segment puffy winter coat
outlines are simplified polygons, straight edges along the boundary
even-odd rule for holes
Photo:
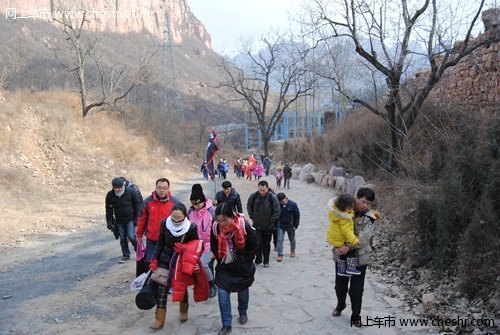
[[[173,236],[169,229],[166,226],[166,218],[161,223],[159,238],[155,247],[154,253],[152,259],[158,260],[158,265],[163,268],[169,269],[171,259],[174,253],[174,247],[175,243],[180,242],[186,243],[192,240],[198,240],[197,229],[195,224],[191,224],[183,240],[183,235],[179,236]]]
[[[334,206],[328,213],[330,224],[328,229],[326,238],[328,243],[336,247],[341,247],[346,243],[355,244],[360,242],[354,233],[354,224],[353,220],[354,212],[352,214],[340,211]]]
[[[247,211],[249,216],[253,222],[253,226],[259,229],[266,230],[271,230],[277,222],[281,212],[280,205],[278,200],[276,196],[269,190],[265,196],[261,196],[258,191],[251,194],[247,202]]]
[[[204,242],[205,252],[210,251],[210,233],[214,219],[215,211],[211,200],[207,199],[203,208],[197,210],[191,207],[188,213],[188,218],[190,222],[196,224],[198,233],[198,238]]]
[[[281,208],[280,215],[279,220],[278,220],[280,228],[286,230],[292,228],[298,228],[300,221],[300,212],[298,207],[296,203],[289,199],[285,205],[280,205],[280,210]]]
[[[229,196],[227,196],[225,194],[222,190],[217,192],[215,198],[216,201],[217,199],[217,205],[218,205],[224,202],[228,202],[231,201],[234,205],[238,213],[243,213],[242,203],[241,200],[240,196],[233,187]]]
[[[160,226],[160,222],[170,216],[172,209],[175,204],[179,203],[178,199],[174,197],[169,193],[165,200],[160,200],[157,196],[155,190],[150,196],[145,199],[142,205],[138,220],[136,231],[136,235],[141,238],[145,232],[147,240],[157,241],[159,237]]]
[[[245,248],[240,250],[236,250],[234,259],[230,264],[222,263],[221,259],[218,260],[215,270],[215,284],[228,292],[235,292],[243,290],[251,286],[254,282],[255,266],[253,260],[257,251],[259,243],[257,235],[255,231],[249,223],[245,219],[245,229],[246,233],[245,242]],[[219,234],[220,230],[215,222],[211,234],[211,249],[215,256],[218,257],[218,242],[217,235]]]
[[[209,287],[207,278],[201,262],[200,257],[203,251],[203,241],[199,240],[192,240],[186,243],[183,243],[176,262],[172,283],[173,292],[172,297],[172,302],[183,301],[188,286],[194,285],[193,291],[194,295],[194,301],[197,302],[207,300],[209,295]]]
[[[141,206],[141,202],[139,197],[134,190],[126,188],[125,189],[124,193],[119,197],[115,194],[114,190],[110,190],[107,194],[105,199],[106,211],[106,219],[109,226],[114,220],[119,224],[126,224],[132,221],[136,220],[139,214]]]

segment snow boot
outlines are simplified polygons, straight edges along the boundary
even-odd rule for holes
[[[338,260],[337,265],[337,275],[339,276],[350,277],[350,275],[346,273],[347,264],[346,260]]]
[[[347,260],[347,266],[346,273],[350,275],[361,275],[361,271],[357,269],[358,261],[359,260],[355,257],[348,257]]]
[[[155,314],[155,322],[149,327],[152,329],[159,330],[157,329],[162,329],[164,326],[166,315],[166,308],[157,308]]]
[[[180,316],[179,318],[180,322],[186,322],[188,319],[188,313],[189,303],[181,302],[179,306]]]

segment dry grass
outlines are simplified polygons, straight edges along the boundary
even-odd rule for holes
[[[148,134],[137,134],[119,121],[115,114],[95,113],[82,120],[78,96],[68,92],[39,92],[20,91],[16,92],[2,92],[7,102],[0,104],[1,120],[4,130],[0,132],[0,206],[5,214],[3,218],[6,228],[14,234],[27,227],[38,227],[43,212],[55,213],[58,202],[67,202],[67,192],[78,191],[83,195],[87,193],[101,193],[104,201],[105,192],[110,189],[110,180],[116,176],[125,176],[136,181],[146,195],[154,188],[154,183],[158,178],[167,177],[174,183],[179,182],[192,175],[194,170],[190,164],[183,159],[170,156],[163,147]],[[21,222],[19,213],[23,213]],[[65,224],[62,218],[59,224]]]

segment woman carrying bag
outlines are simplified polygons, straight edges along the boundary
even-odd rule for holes
[[[218,288],[218,302],[221,315],[222,327],[218,334],[223,335],[231,333],[232,327],[232,319],[230,295],[231,292],[237,292],[238,300],[239,324],[244,325],[248,322],[247,312],[249,300],[249,288],[254,281],[255,265],[253,260],[256,254],[258,246],[258,240],[256,232],[246,220],[241,216],[234,212],[232,203],[225,202],[218,205],[215,211],[216,222],[213,225],[211,233],[211,249],[217,260],[217,264],[215,268],[215,283]]]
[[[178,203],[172,209],[170,217],[161,221],[160,228],[159,238],[150,264],[150,268],[152,272],[159,268],[169,269],[172,257],[175,251],[179,248],[179,244],[184,244],[190,241],[199,239],[198,237],[196,225],[190,223],[187,217],[187,212],[186,208],[182,203]],[[163,329],[166,316],[166,307],[169,287],[159,284],[157,286],[155,322],[149,327],[153,329]],[[188,294],[186,290],[183,301],[180,304],[180,321],[185,322],[188,318]]]

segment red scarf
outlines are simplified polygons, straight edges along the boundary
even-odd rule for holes
[[[222,226],[218,225],[220,227],[220,231],[217,236],[218,240],[218,259],[221,259],[223,263],[229,263],[233,262],[235,250],[239,250],[244,249],[246,245],[245,240],[245,231],[244,220],[239,218],[238,216],[235,216],[232,222],[227,225],[223,228]]]

